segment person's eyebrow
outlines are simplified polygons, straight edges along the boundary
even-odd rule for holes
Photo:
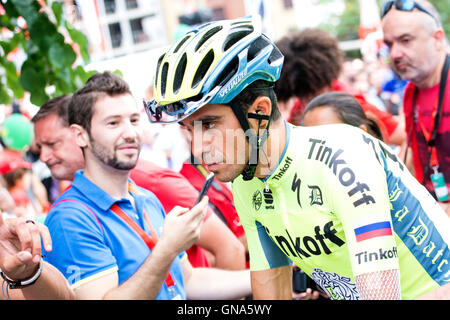
[[[194,125],[194,122],[198,122],[199,121],[203,122],[210,121],[216,121],[222,118],[222,116],[214,115],[206,115],[204,116],[189,122],[188,124],[192,126]],[[183,123],[182,125],[184,125]]]

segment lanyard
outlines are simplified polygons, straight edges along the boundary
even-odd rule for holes
[[[438,101],[437,106],[433,110],[432,117],[434,124],[433,128],[432,133],[430,133],[416,115],[416,102],[418,94],[418,90],[415,86],[414,92],[412,110],[414,119],[413,117],[414,125],[418,120],[420,125],[428,146],[431,150],[428,155],[428,161],[424,169],[424,175],[422,183],[424,183],[430,166],[434,167],[438,166],[438,161],[435,142],[441,116],[441,112],[445,91],[446,83],[448,75],[448,71],[450,66],[450,55],[447,54],[441,74]]]
[[[430,150],[429,159],[428,163],[433,167],[438,166],[438,161],[436,149],[434,142],[433,140],[432,142],[432,132],[429,131],[426,127],[424,123],[420,118],[418,114],[415,114],[414,118],[418,123],[427,142],[427,144]],[[435,104],[433,109],[432,116],[432,121],[435,125],[433,128],[433,132],[435,131],[436,125],[436,118],[438,106],[438,104]],[[416,113],[417,111],[415,107],[415,101],[417,97],[417,89],[416,87],[414,94],[414,104],[413,108],[414,108],[413,112]]]
[[[133,229],[143,240],[150,250],[152,251],[158,240],[158,237],[156,231],[153,226],[145,210],[143,211],[145,219],[150,230],[151,237],[124,212],[117,204],[113,204],[111,210],[117,215]],[[174,285],[174,282],[170,272],[169,272],[165,280],[166,286],[170,287]]]

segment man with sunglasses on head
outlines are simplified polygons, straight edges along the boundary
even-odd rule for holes
[[[407,135],[407,148],[411,148],[415,174],[418,181],[422,183],[439,202],[450,216],[450,207],[448,191],[450,186],[450,146],[448,142],[450,138],[450,74],[448,70],[450,63],[450,57],[448,53],[448,44],[438,12],[428,1],[397,0],[386,2],[382,12],[382,24],[385,42],[389,49],[392,66],[401,78],[410,81],[405,90],[404,100],[405,127]]]

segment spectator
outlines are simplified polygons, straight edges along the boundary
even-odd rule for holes
[[[139,111],[127,85],[120,77],[109,72],[92,76],[83,87],[74,94],[69,106],[69,122],[85,158],[85,169],[76,172],[72,187],[61,196],[51,210],[46,222],[53,239],[54,247],[52,252],[48,254],[48,261],[56,266],[68,279],[78,299],[91,299],[113,298],[118,299],[182,299],[187,297],[191,299],[226,299],[242,297],[251,293],[248,271],[227,271],[209,268],[193,268],[183,253],[197,240],[207,205],[207,197],[190,210],[176,206],[166,217],[158,199],[151,193],[135,185],[129,178],[129,172],[136,164],[139,155],[140,141]]]
[[[350,125],[361,128],[363,131],[367,132],[379,140],[384,140],[380,129],[374,120],[367,118],[362,108],[356,99],[352,95],[342,92],[328,92],[314,98],[305,108],[303,117],[305,126],[325,125],[326,124],[344,123]]]
[[[31,164],[25,161],[19,153],[7,150],[2,152],[0,155],[0,171],[6,183],[6,187],[8,192],[14,201],[15,207],[13,210],[14,215],[18,217],[24,217],[28,219],[34,219],[38,216],[39,212],[35,211],[27,192],[31,185],[31,176],[30,172],[31,168]]]
[[[0,135],[0,141],[5,151],[10,151],[16,153],[20,153],[21,157],[29,148],[33,138],[33,127],[31,122],[26,117],[19,113],[13,113],[4,121]],[[28,197],[35,211],[39,213],[46,213],[49,207],[47,192],[44,186],[37,175],[31,170],[31,182],[28,189],[26,191]]]
[[[327,91],[350,91],[338,79],[342,69],[343,59],[343,52],[339,49],[337,40],[321,29],[306,29],[287,35],[275,43],[284,56],[284,64],[279,81],[275,85],[275,92],[280,103],[280,108],[283,108],[283,102],[296,99],[295,104],[290,111],[289,122],[298,125],[302,123],[302,116],[305,105],[316,96]],[[384,138],[388,144],[401,145],[405,136],[402,123],[388,113],[380,110],[366,101],[362,94],[355,94],[355,97],[361,105],[368,116],[374,119],[382,130]]]
[[[32,120],[35,125],[35,133],[36,141],[41,151],[40,158],[51,170],[53,177],[61,182],[72,181],[77,170],[84,168],[84,160],[82,152],[78,146],[68,124],[68,106],[71,95],[51,99],[43,105]],[[213,261],[215,267],[226,269],[243,269],[245,265],[244,249],[237,240],[217,218],[211,215],[212,210],[208,209],[199,239],[187,252],[189,260],[195,267],[207,267],[212,265],[208,257]],[[181,175],[171,170],[159,167],[151,162],[139,159],[137,166],[131,170],[131,176],[137,185],[154,193],[161,202],[166,212],[171,211],[174,206],[192,206],[197,197],[198,193]],[[225,247],[223,243],[229,244]]]
[[[448,142],[450,135],[450,91],[448,67],[450,63],[446,38],[438,12],[428,1],[387,1],[382,13],[382,25],[384,36],[384,41],[389,49],[389,53],[394,70],[402,79],[410,81],[405,90],[404,97],[405,130],[407,134],[407,149],[411,146],[415,176],[440,202],[449,214],[450,206],[448,202],[448,188],[450,184],[450,146]],[[431,178],[437,176],[437,172],[441,173],[444,179],[442,197],[435,192]]]

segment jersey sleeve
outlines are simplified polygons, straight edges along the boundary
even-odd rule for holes
[[[362,132],[353,135],[348,141],[351,148],[342,147],[338,157],[334,158],[328,169],[333,170],[334,175],[330,175],[330,192],[333,196],[333,211],[341,222],[343,227],[348,246],[354,276],[381,271],[399,269],[397,246],[391,218],[388,186],[386,180],[387,173],[384,169],[386,165],[386,157],[380,146],[379,141]]]
[[[84,283],[90,280],[104,275],[111,272],[117,271],[117,265],[116,260],[105,242],[102,228],[94,215],[81,205],[71,201],[67,201],[59,204],[54,207],[45,222],[52,238],[53,247],[52,251],[46,253],[46,260],[57,268],[65,277],[73,289]]]
[[[292,264],[291,260],[279,249],[271,239],[263,225],[254,219],[244,202],[241,198],[237,189],[233,182],[233,195],[235,202],[236,209],[237,211],[246,236],[248,246],[250,261],[250,270],[253,271],[265,270],[275,268]]]

